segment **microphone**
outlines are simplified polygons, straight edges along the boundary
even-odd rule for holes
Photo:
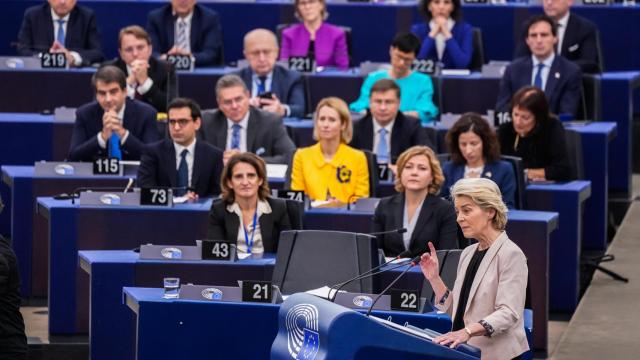
[[[366,233],[366,235],[370,235],[376,237],[380,235],[392,234],[396,233],[399,234],[403,234],[407,232],[407,228],[399,228],[391,230],[376,232]],[[411,255],[411,253],[409,252],[411,251],[407,250],[400,254]]]
[[[380,294],[378,294],[372,303],[367,312],[366,316],[369,316],[375,305],[382,295],[384,295],[394,284],[412,268],[421,261],[420,260],[421,255],[419,255],[410,260],[410,266],[409,266],[388,285]]]
[[[129,178],[129,180],[124,190],[124,193],[127,193],[129,189],[130,189],[134,182],[134,179],[133,178]]]

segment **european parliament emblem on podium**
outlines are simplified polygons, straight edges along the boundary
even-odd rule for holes
[[[286,326],[288,338],[288,347],[289,353],[293,359],[302,360],[310,360],[314,359],[319,349],[318,316],[318,309],[315,305],[302,303],[294,306],[288,310],[286,317]]]

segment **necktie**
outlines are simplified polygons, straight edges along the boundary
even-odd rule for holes
[[[240,149],[240,132],[241,126],[238,124],[233,124],[232,128],[231,149]]]
[[[188,167],[186,159],[187,154],[189,150],[185,149],[180,153],[181,159],[178,167],[177,176],[177,187],[181,189],[176,189],[176,195],[180,196],[184,195],[188,186]]]
[[[537,71],[535,75],[534,82],[534,86],[544,91],[542,81],[542,71],[545,66],[543,63],[539,63],[537,66]]]
[[[61,45],[64,45],[65,43],[65,35],[64,26],[63,26],[66,21],[62,19],[59,19],[55,21],[58,22],[58,29],[56,39]]]
[[[384,127],[379,130],[379,140],[377,152],[377,159],[378,163],[388,163],[389,161],[389,155],[388,144],[386,136],[387,135],[387,131]]]
[[[257,92],[258,94],[262,94],[266,92],[266,76],[259,76],[258,79],[257,88]]]
[[[109,149],[109,157],[116,158],[120,160],[122,160],[122,155],[120,145],[120,137],[114,132],[109,139],[109,143],[108,147]]]
[[[184,50],[188,50],[189,45],[187,42],[187,26],[186,22],[182,19],[179,19],[177,23],[178,29],[176,41],[177,48],[178,47]]]

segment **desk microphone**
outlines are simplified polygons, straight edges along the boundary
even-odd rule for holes
[[[129,189],[130,189],[134,182],[134,179],[133,178],[129,178],[129,180],[123,192],[126,193],[127,193]]]
[[[375,305],[382,295],[383,295],[403,276],[412,268],[420,262],[421,255],[419,255],[410,260],[410,266],[409,266],[388,285],[381,293],[376,296],[368,310],[366,316],[369,316]]]
[[[398,228],[396,229],[376,232],[366,233],[364,234],[377,237],[380,235],[395,234],[395,233],[399,234],[403,234],[407,232],[407,228]],[[411,255],[411,251],[407,250],[402,253],[398,256],[405,254],[403,255],[406,255],[401,257],[406,257]]]

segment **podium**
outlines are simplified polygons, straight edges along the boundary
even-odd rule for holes
[[[278,332],[271,349],[271,360],[300,359],[309,360],[354,359],[474,359],[480,359],[480,349],[467,345],[461,345],[454,349],[433,343],[428,339],[412,334],[409,329],[395,324],[391,326],[384,324],[385,320],[378,320],[309,294],[299,293],[289,297],[281,306],[278,315]]]

